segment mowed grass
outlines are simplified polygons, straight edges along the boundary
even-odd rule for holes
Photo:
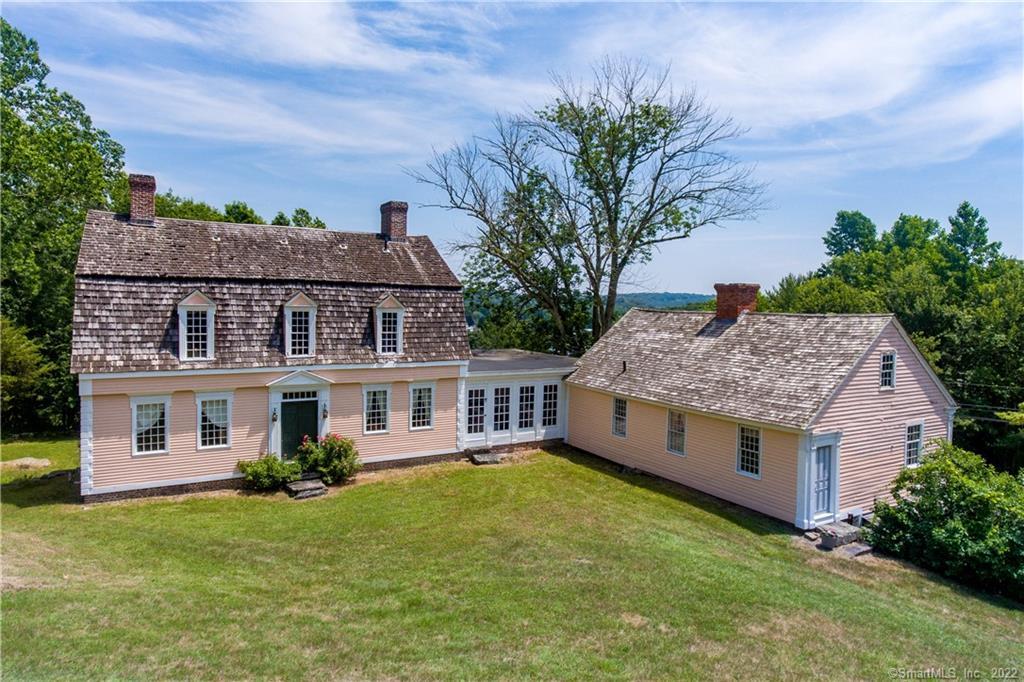
[[[621,679],[794,678],[815,674],[839,678],[886,679],[890,668],[990,668],[1024,666],[1024,617],[1019,605],[977,593],[891,560],[841,558],[801,546],[788,526],[650,477],[621,475],[601,460],[568,451],[533,454],[513,463],[479,468],[460,463],[362,475],[359,482],[310,501],[232,492],[84,507],[74,503],[66,481],[22,482],[3,487],[3,679],[72,678],[404,678],[617,678]]]
[[[76,469],[79,465],[79,444],[76,438],[62,438],[53,436],[0,443],[0,482],[5,484],[22,479],[32,479],[50,471]],[[18,469],[6,464],[10,461],[25,457],[50,460],[50,466],[44,468],[30,470]]]

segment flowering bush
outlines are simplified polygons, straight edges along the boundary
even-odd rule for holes
[[[248,486],[258,490],[275,490],[287,483],[298,479],[301,474],[301,469],[297,462],[286,462],[273,455],[265,455],[258,459],[251,461],[239,461],[237,466],[242,473]]]
[[[317,473],[326,484],[342,482],[353,476],[361,467],[356,449],[352,440],[332,433],[315,441],[305,437],[297,452],[297,459],[303,471]]]
[[[998,471],[978,455],[944,443],[935,453],[926,456],[919,467],[903,470],[896,480],[892,492],[895,501],[891,504],[876,503],[874,521],[869,533],[869,541],[878,548],[891,554],[902,557],[955,579],[1024,600],[1024,473],[1017,477]]]

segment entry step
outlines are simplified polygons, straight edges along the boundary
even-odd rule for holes
[[[842,521],[832,522],[817,527],[816,530],[820,535],[821,544],[823,548],[832,549],[853,543],[859,541],[861,534],[861,528]]]
[[[299,500],[318,496],[326,494],[327,488],[320,478],[294,481],[286,484],[285,488],[287,493],[295,499]]]
[[[469,457],[473,464],[479,465],[496,464],[500,463],[503,459],[503,455],[492,451],[477,451],[469,454]]]

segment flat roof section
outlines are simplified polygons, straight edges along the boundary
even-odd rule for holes
[[[479,373],[493,374],[504,373],[551,371],[561,371],[566,374],[574,370],[578,358],[516,349],[495,349],[493,350],[473,350],[468,369],[470,374]]]

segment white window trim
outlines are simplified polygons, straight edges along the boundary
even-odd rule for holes
[[[896,349],[887,349],[881,351],[879,358],[879,391],[891,391],[896,389],[896,371],[898,356]],[[884,363],[884,359],[886,355],[892,355],[893,359],[892,382],[892,386],[886,386],[882,385],[882,374]]]
[[[404,354],[404,322],[405,308],[392,308],[377,306],[375,314],[375,346],[378,354],[389,356],[397,356]],[[382,351],[382,317],[384,312],[392,312],[397,313],[397,350],[393,353],[386,353]]]
[[[614,437],[621,439],[628,439],[628,425],[629,403],[628,399],[620,396],[612,396],[611,425],[611,432]],[[624,429],[621,434],[616,432],[616,415],[615,408],[617,399],[624,402],[626,408],[624,422]]]
[[[191,305],[179,304],[177,308],[178,312],[179,344],[179,360],[183,362],[206,362],[214,359],[215,347],[215,305]],[[204,357],[187,357],[187,311],[206,311],[207,335],[206,352]]]
[[[674,456],[685,457],[686,453],[688,420],[687,413],[680,410],[675,410],[669,407],[666,411],[666,451]],[[671,419],[673,411],[674,412],[683,416],[683,447],[682,451],[673,450],[669,447],[671,428]]]
[[[428,431],[434,429],[435,419],[436,393],[437,394],[435,382],[421,382],[419,383],[410,383],[408,392],[409,396],[409,431]],[[413,427],[413,397],[415,389],[423,389],[428,387],[431,391],[430,412],[430,425]]]
[[[924,456],[925,452],[925,421],[923,419],[905,422],[903,429],[903,467],[911,469],[919,467]],[[912,464],[908,462],[908,454],[907,449],[909,442],[909,428],[916,425],[920,426],[918,461]]]
[[[362,434],[366,436],[385,435],[390,433],[390,416],[392,405],[392,384],[364,384],[362,387],[362,407],[361,411],[362,429]],[[386,391],[385,424],[385,429],[377,431],[366,431],[366,424],[367,392],[381,390]]]
[[[287,357],[314,357],[316,354],[316,328],[317,306],[313,305],[294,305],[286,304],[284,307],[284,324],[285,352]],[[309,352],[305,354],[292,354],[291,321],[291,311],[308,311],[310,313],[309,332]]]
[[[233,392],[199,393],[195,393],[196,407],[196,446],[197,450],[221,450],[230,449],[232,445],[233,407]],[[227,443],[223,445],[203,446],[201,429],[202,425],[202,402],[210,400],[227,400]]]
[[[761,480],[763,471],[764,461],[764,435],[761,427],[743,423],[737,423],[736,434],[736,454],[735,469],[737,474],[756,480]],[[758,474],[743,471],[740,466],[740,457],[741,429],[744,428],[751,429],[758,432]]]
[[[132,457],[145,457],[166,455],[170,454],[171,442],[171,395],[147,395],[145,396],[134,396],[130,398],[131,434],[131,451]],[[136,409],[138,405],[160,403],[164,403],[165,433],[165,449],[156,451],[137,452],[137,426]]]

